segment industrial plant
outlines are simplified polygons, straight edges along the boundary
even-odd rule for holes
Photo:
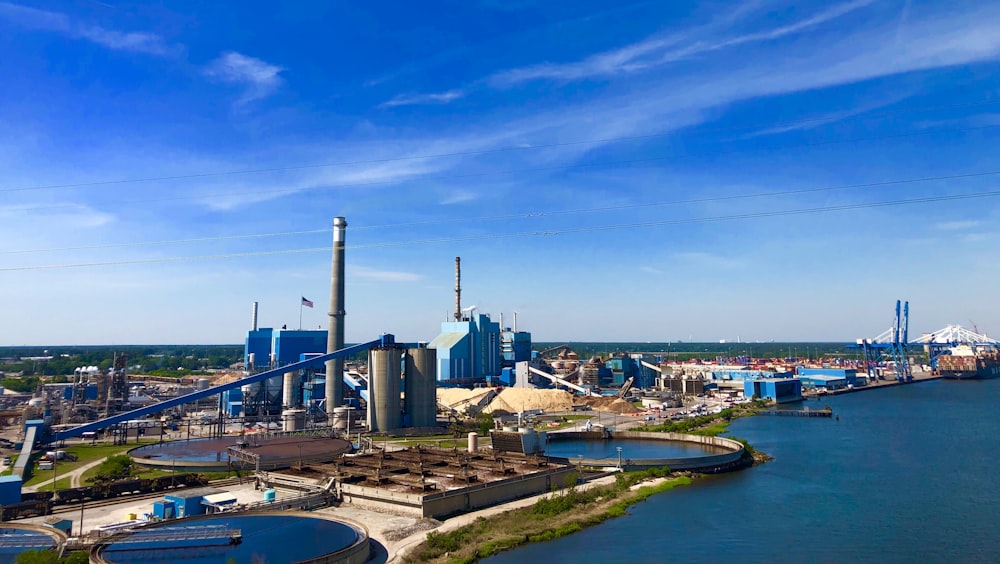
[[[510,326],[462,303],[461,257],[454,259],[454,313],[427,342],[401,343],[391,333],[351,345],[344,343],[346,218],[334,219],[328,331],[258,327],[259,303],[253,301],[240,372],[215,379],[200,378],[190,384],[130,380],[127,355],[116,355],[110,369],[81,365],[66,384],[49,383],[29,396],[5,395],[0,420],[20,429],[9,476],[0,477],[0,520],[43,519],[63,534],[38,535],[29,528],[0,540],[85,549],[108,561],[153,546],[168,550],[217,544],[233,547],[251,542],[249,532],[263,530],[283,517],[306,527],[336,531],[337,546],[312,548],[301,560],[361,562],[369,557],[365,527],[302,513],[274,514],[274,510],[311,510],[344,504],[381,512],[440,519],[574,484],[584,467],[599,473],[661,466],[699,472],[721,472],[744,467],[747,453],[738,441],[673,433],[629,431],[633,428],[712,414],[755,399],[787,404],[810,397],[914,380],[907,330],[908,305],[897,305],[893,329],[873,339],[858,339],[858,360],[824,359],[806,364],[800,357],[757,359],[751,357],[677,360],[664,351],[622,352],[583,358],[568,344],[534,350],[531,333],[519,329],[515,312]],[[136,466],[170,473],[164,476],[60,487],[56,474],[70,445],[100,442],[137,445],[127,453]],[[983,377],[995,374],[997,342],[973,332],[952,328],[920,338],[928,359],[924,376]],[[151,496],[149,513],[86,531],[84,507],[112,502],[127,496]],[[557,445],[569,441],[631,441],[668,450],[590,455],[559,454]],[[256,499],[229,492],[235,481],[210,482],[205,475],[221,472],[252,484]],[[52,471],[51,489],[33,491],[23,487],[33,473]],[[69,514],[80,510],[75,532]]]

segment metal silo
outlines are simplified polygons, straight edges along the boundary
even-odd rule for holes
[[[301,385],[299,371],[286,372],[283,376],[282,399],[282,406],[290,408],[298,407],[302,405],[301,396]]]
[[[415,427],[431,427],[436,425],[437,404],[436,399],[436,350],[428,348],[423,343],[420,347],[407,349],[405,357],[405,398],[404,403],[405,411],[410,417],[410,426]]]
[[[368,420],[369,430],[373,432],[387,431],[397,429],[402,426],[401,408],[401,358],[402,348],[393,346],[371,349],[369,374],[370,382],[370,393],[368,403]]]

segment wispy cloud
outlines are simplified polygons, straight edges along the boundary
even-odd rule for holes
[[[213,79],[226,83],[244,87],[244,91],[239,102],[244,103],[263,98],[269,95],[283,83],[280,75],[284,67],[273,65],[262,60],[236,52],[230,51],[223,54],[204,67],[204,74]]]
[[[935,224],[934,227],[940,230],[951,231],[966,230],[978,227],[983,223],[977,220],[959,220],[961,221],[940,222]]]
[[[441,205],[451,205],[473,201],[478,199],[478,195],[472,192],[465,190],[457,190],[441,200]]]
[[[747,134],[744,138],[750,138],[768,135],[772,135],[796,131],[809,130],[864,114],[883,107],[889,106],[910,96],[911,92],[903,92],[896,92],[891,96],[875,102],[861,105],[847,110],[825,113],[812,118],[785,125],[764,129]],[[876,114],[869,117],[880,117]]]
[[[709,268],[732,269],[744,267],[745,262],[743,260],[724,257],[705,252],[683,252],[674,255],[676,260],[694,267],[701,268]]]
[[[466,96],[463,90],[454,89],[446,92],[438,93],[406,95],[399,95],[390,100],[379,105],[379,107],[392,107],[410,105],[446,104]]]
[[[875,0],[856,0],[835,6],[808,18],[783,26],[759,32],[715,40],[704,39],[699,32],[662,37],[654,37],[616,49],[593,55],[580,61],[559,64],[547,63],[497,72],[485,80],[494,87],[507,87],[531,80],[547,80],[570,81],[605,77],[644,70],[688,59],[704,53],[747,44],[774,40],[810,29],[871,4]],[[724,20],[711,23],[698,31],[705,32],[725,24],[742,14],[728,15]]]
[[[665,274],[662,270],[649,266],[641,266],[640,269],[641,272],[649,274],[660,275]]]
[[[418,282],[424,278],[420,275],[413,273],[397,271],[379,270],[368,267],[353,265],[347,265],[350,276],[372,280],[390,282]]]
[[[174,56],[180,54],[183,50],[182,46],[169,44],[157,34],[146,32],[125,32],[109,29],[96,25],[74,21],[63,13],[47,11],[0,1],[0,18],[11,22],[24,28],[55,33],[76,39],[86,40],[113,50],[132,52],[158,56]]]

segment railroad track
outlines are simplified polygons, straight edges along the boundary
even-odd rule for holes
[[[52,506],[51,514],[57,514],[78,512],[82,503],[85,510],[118,505],[124,503],[159,498],[171,493],[204,486],[191,486],[186,488],[169,489],[146,493],[128,494],[105,499],[56,505]],[[224,487],[241,484],[248,481],[247,479],[233,478],[227,478],[210,482],[206,487]]]

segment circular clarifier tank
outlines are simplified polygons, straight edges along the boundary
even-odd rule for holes
[[[57,550],[66,541],[66,535],[55,528],[20,523],[16,524],[4,523],[4,527],[0,527],[0,564],[14,563],[20,553],[30,550]]]
[[[369,543],[367,531],[363,527],[318,514],[299,512],[268,512],[261,513],[199,517],[171,521],[146,527],[95,547],[91,553],[92,561],[119,564],[147,562],[183,562],[192,564],[230,562],[365,562],[369,556]]]
[[[289,467],[299,462],[329,462],[352,449],[351,442],[333,437],[299,436],[284,436],[268,439],[251,438],[233,436],[211,439],[182,440],[148,445],[128,451],[139,465],[186,471],[214,471],[225,470],[229,464],[228,448],[244,443],[242,448],[258,456],[261,470],[271,470]]]
[[[690,458],[727,453],[727,449],[715,446],[683,441],[620,439],[619,438],[591,440],[577,439],[565,441],[553,441],[548,444],[546,455],[573,459],[581,456],[586,459],[617,459],[618,453],[617,449],[622,448],[622,457],[647,459]]]
[[[576,463],[592,466],[621,466],[631,469],[662,467],[666,466],[675,470],[692,470],[706,472],[719,472],[734,468],[743,458],[745,452],[742,444],[731,439],[674,433],[614,431],[596,432],[571,432],[549,433],[545,452],[548,456],[563,459],[570,463]]]

